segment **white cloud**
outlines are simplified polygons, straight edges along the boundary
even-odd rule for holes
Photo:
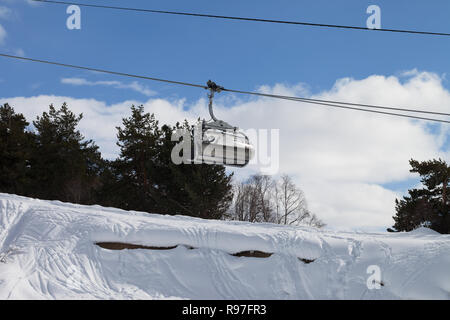
[[[7,38],[7,33],[6,31],[0,23],[0,45],[4,44],[5,40],[6,36]]]
[[[8,3],[9,4],[16,3],[20,1],[25,2],[31,5],[39,5],[43,3],[31,0],[0,0],[0,2]]]
[[[12,10],[7,7],[3,6],[0,6],[0,17],[1,19],[5,19],[9,18],[12,14]]]
[[[348,182],[329,181],[322,178],[312,180],[300,180],[301,185],[305,193],[311,211],[316,213],[328,223],[331,228],[344,230],[350,228],[371,231],[385,231],[386,227],[393,226],[392,216],[394,215],[394,200],[402,195],[387,189],[379,185],[361,182],[356,183]]]
[[[0,6],[0,19],[8,19],[10,18],[12,14],[12,10],[7,7],[3,6]],[[7,32],[4,27],[0,24],[0,45],[3,45],[7,36]]]
[[[42,83],[41,82],[38,82],[31,84],[30,87],[32,90],[36,90],[42,86]]]
[[[15,50],[15,54],[18,56],[25,57],[25,51],[22,49],[20,48]]]
[[[391,226],[394,212],[394,199],[400,195],[385,188],[381,184],[404,181],[413,176],[409,171],[408,160],[412,158],[421,160],[439,157],[450,160],[450,153],[442,148],[449,138],[448,126],[431,126],[424,122],[360,112],[335,109],[301,103],[264,98],[244,102],[221,95],[217,97],[216,117],[243,128],[280,128],[280,172],[291,174],[305,193],[311,209],[333,228],[357,228],[373,230]],[[333,88],[311,97],[326,99],[406,107],[417,107],[450,112],[450,93],[442,86],[441,79],[434,73],[416,72],[408,75],[407,79],[394,77],[372,76],[362,80],[346,79],[338,80]],[[85,114],[79,129],[88,137],[95,140],[106,157],[113,158],[118,151],[115,141],[116,131],[115,127],[121,125],[121,119],[128,115],[131,104],[141,104],[137,101],[126,101],[112,105],[92,99],[78,99],[54,96],[0,98],[1,103],[7,101],[31,121],[52,103],[59,107],[65,100],[74,112]],[[201,99],[191,106],[185,106],[184,100],[170,101],[159,99],[151,99],[143,103],[146,111],[155,113],[160,122],[173,124],[186,118],[193,122],[200,116],[208,118],[206,99]],[[277,85],[261,88],[265,91],[289,95],[312,96],[300,85],[294,86]],[[72,78],[69,83],[79,85],[87,85],[85,79]],[[255,167],[237,171],[240,178],[251,172]],[[107,82],[101,85],[117,86],[116,82]],[[227,107],[221,104],[226,101]]]
[[[24,2],[32,6],[36,6],[41,5],[43,4],[40,2],[35,1],[31,0],[0,0],[0,2],[2,2],[10,4],[16,3],[20,1]]]
[[[90,81],[83,78],[63,78],[60,83],[78,86],[111,86],[118,89],[129,89],[140,93],[146,96],[152,96],[156,94],[156,92],[152,90],[147,87],[142,85],[136,81],[134,81],[128,84],[125,84],[119,81]]]

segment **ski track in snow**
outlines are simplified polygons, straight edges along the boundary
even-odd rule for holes
[[[318,230],[314,228],[206,220],[181,216],[166,216],[94,206],[84,206],[54,201],[44,201],[0,193],[0,299],[450,299],[450,237],[422,228],[409,233],[388,234],[337,232]],[[107,250],[94,245],[98,241],[126,243],[165,247],[181,245],[172,250]],[[367,269],[370,265],[379,265],[383,286],[378,290],[368,290],[366,283],[368,278]],[[274,254],[267,258],[234,257],[230,254],[249,250],[257,250]],[[303,263],[299,258],[316,260],[308,264]]]

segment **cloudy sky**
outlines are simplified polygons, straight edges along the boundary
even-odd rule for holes
[[[202,84],[211,79],[228,88],[372,104],[450,112],[450,88],[448,80],[450,39],[442,37],[351,31],[224,21],[120,12],[97,9],[82,9],[82,30],[67,30],[66,25],[66,6],[40,5],[24,0],[0,0],[0,52],[143,75]],[[381,231],[393,224],[394,199],[420,183],[416,176],[409,173],[408,160],[412,158],[422,160],[439,157],[449,160],[449,126],[286,101],[227,94],[219,94],[217,101],[217,116],[244,129],[279,129],[279,173],[290,173],[304,191],[311,209],[333,229]],[[144,104],[146,111],[153,112],[162,123],[174,123],[186,118],[192,120],[207,116],[206,95],[202,90],[10,60],[0,57],[0,103],[8,102],[31,121],[52,103],[57,106],[66,101],[72,110],[85,116],[80,127],[85,136],[96,141],[105,157],[114,158],[118,151],[115,145],[115,128],[128,113],[131,104]],[[371,4],[378,4],[382,11],[382,27],[450,32],[448,1],[435,1],[431,4],[419,1],[313,1],[229,1],[225,3],[168,1],[139,1],[115,1],[114,5],[166,10],[173,10],[365,26],[366,8]],[[244,179],[261,168],[255,165],[235,171],[237,179]],[[95,1],[106,5],[112,1]]]

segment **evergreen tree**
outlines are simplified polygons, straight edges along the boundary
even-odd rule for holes
[[[126,194],[123,193],[124,189],[120,179],[121,175],[119,169],[119,161],[114,161],[106,160],[102,159],[101,164],[99,170],[99,187],[94,190],[95,191],[94,195],[95,203],[99,204],[103,206],[112,207],[116,207],[125,209],[129,207],[126,203]]]
[[[181,126],[177,123],[175,127],[163,126],[162,131],[162,150],[160,154],[160,167],[157,178],[160,186],[163,188],[166,201],[166,205],[172,214],[183,214],[208,219],[221,219],[225,214],[232,201],[233,196],[232,191],[232,174],[227,175],[224,166],[220,165],[194,164],[181,164],[177,165],[172,162],[171,155],[172,150],[177,142],[172,140],[172,135],[176,129],[181,129],[191,131],[192,128],[186,120]]]
[[[442,160],[442,159],[419,162],[415,160],[410,160],[410,164],[412,168],[410,172],[418,173],[422,177],[421,180],[428,192],[428,196],[433,200],[436,200],[446,207],[449,203],[449,197],[448,193],[450,180],[450,168],[445,161]]]
[[[0,107],[0,192],[13,193],[22,195],[26,195],[31,182],[30,179],[30,163],[31,149],[34,137],[32,133],[28,132],[26,129],[29,124],[22,114],[16,114],[13,108],[6,104]]]
[[[92,140],[85,140],[82,134],[76,128],[83,117],[82,113],[77,116],[69,110],[65,102],[59,110],[50,105],[49,112],[45,112],[33,122],[37,132],[36,137],[37,141],[33,159],[33,174],[35,187],[34,196],[45,199],[55,199],[77,203],[93,203],[93,192],[99,185],[98,175],[101,164],[101,157],[97,147]]]
[[[222,219],[232,200],[232,174],[228,176],[223,165],[189,164],[174,165],[171,158],[172,149],[177,142],[171,141],[174,130],[179,129],[192,130],[186,120],[181,127],[178,123],[174,128],[166,125],[160,129],[155,116],[144,112],[144,108],[132,106],[130,117],[123,119],[123,127],[118,127],[118,145],[120,149],[120,157],[114,161],[103,160],[93,140],[86,140],[77,128],[84,115],[74,115],[65,102],[60,109],[55,109],[53,105],[33,122],[36,134],[26,131],[28,124],[22,114],[15,114],[13,109],[7,105],[0,107],[0,192],[10,192],[45,199],[57,200],[88,204],[96,203],[128,209],[167,214],[179,214],[212,219]]]
[[[426,190],[413,189],[408,191],[409,196],[405,196],[400,200],[396,199],[395,202],[396,214],[393,218],[395,222],[394,226],[395,230],[402,231],[411,231],[420,226],[432,227],[435,223],[435,216],[433,208],[433,204],[429,199]],[[388,231],[393,231],[392,229],[388,229]]]
[[[443,159],[434,160],[419,162],[415,160],[410,160],[411,172],[418,173],[425,188],[409,190],[409,196],[405,196],[402,200],[396,200],[396,216],[393,217],[395,222],[393,229],[388,229],[388,231],[410,231],[420,226],[427,226],[441,233],[450,233],[450,203],[448,194],[450,179],[450,168]]]
[[[160,199],[160,194],[158,186],[155,182],[154,176],[157,169],[156,164],[158,161],[158,157],[160,145],[160,131],[158,127],[158,123],[153,114],[144,113],[144,106],[137,107],[133,105],[131,108],[131,117],[123,119],[123,128],[117,127],[118,132],[117,136],[118,140],[117,144],[120,148],[120,158],[114,163],[115,171],[119,172],[117,179],[121,192],[119,201],[122,208],[127,209],[140,210],[154,213]]]
[[[231,188],[231,175],[227,175],[223,166],[218,166],[186,164],[176,165],[172,162],[171,153],[176,142],[171,141],[174,130],[182,128],[190,130],[190,125],[186,121],[181,127],[178,123],[174,128],[164,124],[160,129],[158,123],[153,114],[145,113],[142,106],[138,107],[132,106],[132,116],[123,120],[123,128],[118,128],[118,145],[121,151],[119,159],[112,164],[109,187],[120,191],[118,196],[115,200],[117,205],[123,208],[165,214],[178,214],[213,219],[221,219],[232,199]]]

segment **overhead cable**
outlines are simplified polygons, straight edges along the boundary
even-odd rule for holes
[[[343,102],[328,100],[322,100],[298,97],[262,93],[222,88],[221,91],[257,96],[274,98],[311,104],[327,106],[344,109],[360,111],[395,116],[444,123],[450,123],[450,121],[441,119],[421,117],[404,114],[367,109],[363,108],[364,107],[380,108],[399,111],[431,114],[443,116],[450,116],[450,113],[445,113],[425,110],[409,109],[387,107],[364,104],[362,105],[354,103]],[[32,58],[0,53],[0,57],[15,59],[19,60],[59,66],[62,67],[79,69],[89,71],[134,78],[161,82],[199,88],[208,89],[208,85],[203,85],[185,82],[170,80],[159,78],[139,75],[96,68],[82,66]]]
[[[425,35],[442,36],[450,36],[450,33],[440,32],[435,32],[411,30],[377,28],[371,29],[364,27],[344,25],[317,23],[298,21],[293,21],[269,19],[245,17],[229,16],[210,14],[206,14],[189,12],[171,11],[150,9],[101,5],[64,1],[42,0],[32,0],[32,1],[44,3],[64,5],[76,5],[82,7],[86,7],[117,10],[147,13],[165,14],[207,18],[222,19],[240,21],[270,23],[319,27],[329,28],[348,29],[371,31],[388,32]]]

